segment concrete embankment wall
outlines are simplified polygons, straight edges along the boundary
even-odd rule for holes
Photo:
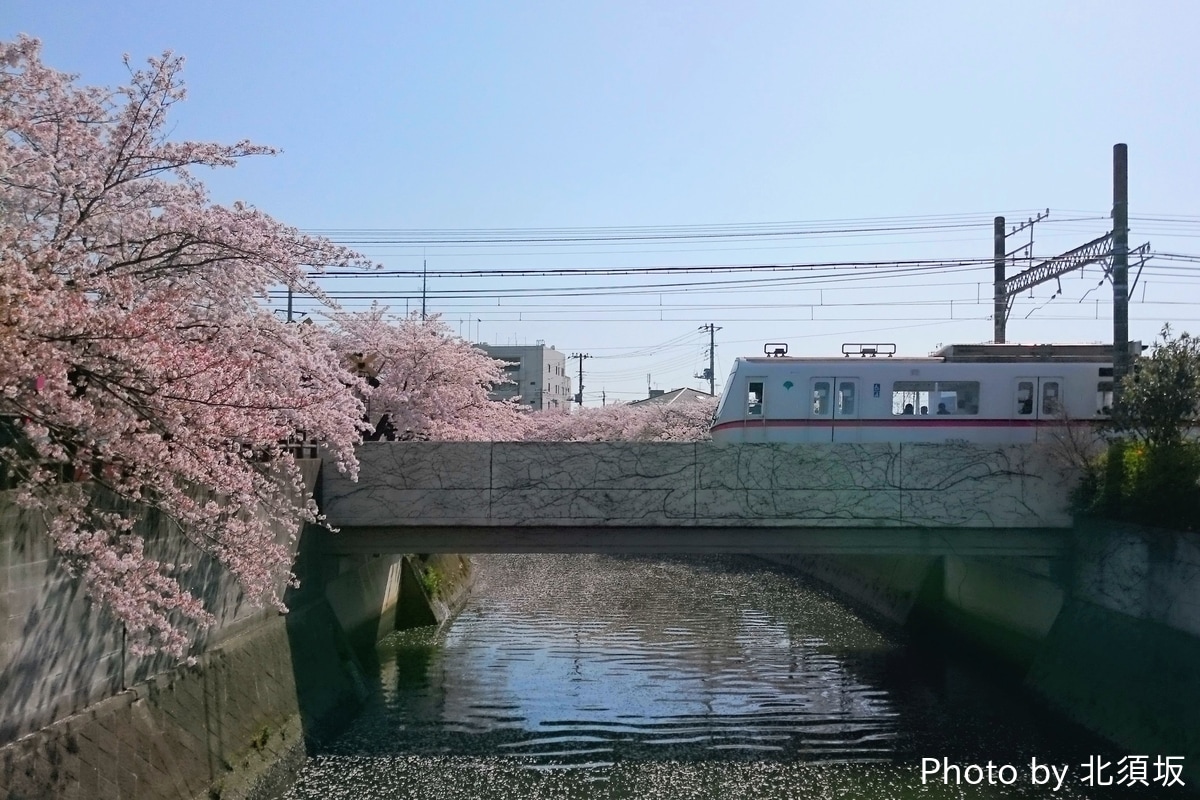
[[[1061,713],[1133,754],[1184,756],[1185,774],[1192,785],[1200,783],[1200,574],[1200,534],[1147,530],[1129,526],[1089,523],[1076,528],[1071,556],[1061,559],[1036,558],[878,557],[837,556],[771,557],[809,575],[855,605],[914,631],[934,630],[966,642],[1020,674],[1029,690]]]
[[[120,624],[91,602],[56,560],[40,519],[14,506],[10,494],[0,494],[0,741],[0,800],[53,797],[106,798],[212,798],[267,797],[288,782],[310,743],[336,731],[355,714],[368,690],[364,676],[375,640],[396,627],[398,603],[405,594],[437,621],[418,580],[428,565],[405,556],[330,558],[316,550],[311,530],[299,536],[295,570],[303,584],[285,595],[290,614],[254,607],[217,565],[180,545],[179,536],[166,536],[152,514],[142,522],[154,557],[196,565],[184,577],[185,586],[202,595],[218,621],[199,636],[195,664],[183,665],[162,657],[136,658],[127,648]],[[470,579],[469,562],[445,568],[444,586],[462,592]],[[319,461],[304,464],[310,487],[316,480]],[[287,539],[296,524],[279,523],[281,542]],[[413,574],[415,587],[401,581],[406,570]]]
[[[1026,676],[1026,684],[1070,717],[1110,739],[1129,746],[1129,752],[1185,756],[1185,772],[1193,789],[1200,784],[1200,535],[1140,530],[1129,525],[1080,532],[1071,593]]]

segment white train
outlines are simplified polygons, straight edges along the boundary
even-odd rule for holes
[[[841,357],[788,357],[785,344],[767,344],[764,356],[736,358],[710,428],[714,442],[949,442],[1022,443],[1048,439],[1051,428],[1105,419],[1113,399],[1113,349],[1111,345],[1078,344],[1023,345],[1019,344],[950,345],[925,358],[895,357],[895,344],[843,344]],[[1129,352],[1139,354],[1141,345],[1133,341]]]

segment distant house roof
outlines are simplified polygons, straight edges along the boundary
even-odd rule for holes
[[[629,405],[658,405],[683,404],[714,397],[709,393],[689,388],[680,388],[668,392],[652,393],[651,397],[629,403]]]

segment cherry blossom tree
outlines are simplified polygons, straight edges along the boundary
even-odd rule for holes
[[[618,405],[565,412],[560,410],[528,411],[516,400],[499,401],[488,398],[492,388],[505,381],[504,362],[491,357],[451,331],[436,314],[423,320],[418,312],[396,318],[379,306],[363,313],[332,312],[334,346],[346,356],[346,366],[371,379],[367,399],[372,427],[386,414],[398,439],[502,441],[706,441],[717,399],[704,397],[668,404]]]
[[[386,413],[399,438],[439,440],[513,440],[522,438],[528,417],[515,402],[489,399],[489,392],[495,385],[505,382],[503,364],[454,334],[436,314],[423,320],[418,312],[399,318],[389,318],[385,308],[377,307],[366,313],[333,313],[339,346],[344,353],[357,354],[375,385],[369,395],[370,421],[374,424]]]
[[[358,383],[314,326],[284,324],[264,309],[263,300],[274,285],[308,289],[306,266],[365,266],[358,255],[302,234],[247,205],[215,206],[194,171],[198,167],[224,167],[273,150],[243,141],[232,145],[168,140],[168,114],[184,97],[180,59],[168,53],[131,72],[128,85],[112,89],[76,85],[73,77],[42,65],[38,41],[23,37],[0,45],[0,427],[0,461],[20,503],[41,511],[62,561],[124,625],[136,652],[186,653],[193,630],[213,619],[200,599],[180,584],[181,567],[152,558],[135,522],[146,508],[161,512],[187,540],[230,570],[250,598],[280,605],[280,592],[290,577],[290,548],[273,533],[269,518],[316,520],[317,508],[302,489],[298,467],[281,444],[299,432],[317,440],[341,468],[353,472],[363,410]]]
[[[617,405],[598,408],[583,408],[570,413],[559,411],[546,411],[530,415],[526,439],[540,441],[693,441],[708,440],[712,416],[717,404],[717,398],[698,398],[687,402],[666,404]]]

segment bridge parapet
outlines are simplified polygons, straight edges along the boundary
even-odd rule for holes
[[[436,442],[371,442],[359,448],[360,480],[355,484],[332,469],[325,469],[322,509],[333,525],[357,528],[418,526],[521,527],[679,527],[1064,528],[1072,525],[1067,500],[1074,473],[1059,463],[1046,445],[812,444]]]

